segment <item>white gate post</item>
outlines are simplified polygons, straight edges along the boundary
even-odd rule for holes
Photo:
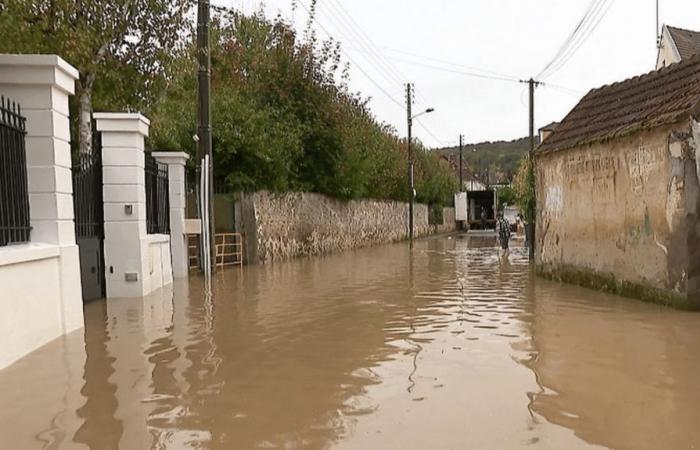
[[[78,79],[79,71],[56,55],[0,55],[0,92],[21,104],[22,113],[27,119],[26,152],[31,224],[31,241],[58,245],[61,252],[61,276],[62,312],[66,321],[63,325],[64,333],[83,326],[82,301],[78,250],[75,239],[72,186],[69,113],[68,106],[69,96],[74,93],[74,82]]]
[[[148,135],[150,121],[139,113],[93,113],[97,128],[101,132],[103,175],[104,226],[105,235],[104,246],[106,298],[123,297],[142,297],[148,293],[146,266],[147,258],[143,243],[147,239],[145,179],[144,167],[145,163],[145,139]]]
[[[4,342],[0,354],[0,368],[58,336],[82,327],[84,323],[78,248],[76,244],[74,224],[69,114],[69,96],[74,93],[74,83],[79,77],[78,71],[57,55],[22,55],[0,54],[0,94],[21,105],[21,114],[26,117],[26,158],[31,230],[30,241],[27,245],[1,247],[0,252],[7,258],[0,258],[0,296],[0,312],[5,320],[0,319]]]
[[[152,154],[157,161],[168,166],[169,187],[170,225],[170,240],[172,260],[172,269],[174,278],[186,278],[188,275],[188,251],[185,230],[185,211],[186,203],[185,180],[185,165],[189,155],[184,152],[153,152]]]

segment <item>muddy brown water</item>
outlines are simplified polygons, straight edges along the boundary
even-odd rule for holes
[[[509,264],[499,264],[492,241],[462,237],[419,240],[413,251],[400,244],[225,272],[216,279],[214,298],[204,298],[199,278],[142,299],[91,303],[86,306],[86,328],[49,344],[0,372],[0,449],[494,449],[541,448],[688,449],[700,446],[700,316],[533,278],[524,249],[515,248]]]

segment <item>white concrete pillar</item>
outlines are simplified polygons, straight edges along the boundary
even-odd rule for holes
[[[149,292],[147,268],[147,248],[143,245],[147,241],[145,179],[144,167],[145,161],[145,139],[148,135],[150,121],[139,113],[94,113],[97,129],[101,134],[103,170],[103,191],[105,230],[104,253],[105,263],[106,297],[142,297]]]
[[[0,93],[21,105],[22,113],[27,119],[26,149],[32,244],[49,244],[57,246],[59,251],[60,305],[52,314],[57,314],[60,332],[67,333],[83,326],[83,311],[78,248],[75,239],[71,166],[69,111],[69,96],[74,93],[74,84],[79,76],[78,71],[57,55],[20,55],[0,54]],[[35,317],[37,324],[43,319]]]
[[[187,278],[188,274],[188,249],[186,240],[185,227],[186,188],[185,185],[185,165],[189,155],[184,152],[154,152],[152,154],[157,161],[168,166],[169,188],[170,222],[170,239],[172,262],[172,270],[174,278]]]

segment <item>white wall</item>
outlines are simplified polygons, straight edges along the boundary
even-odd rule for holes
[[[663,26],[660,47],[658,52],[656,69],[658,69],[682,61],[669,32],[667,27]]]
[[[0,93],[21,105],[23,115],[27,118],[25,143],[30,210],[31,242],[22,244],[0,247],[0,364],[0,368],[5,367],[52,340],[84,326],[78,247],[75,241],[73,206],[68,101],[74,90],[74,82],[79,76],[77,70],[55,55],[14,55],[0,54]]]
[[[173,281],[171,262],[170,239],[170,235],[150,235],[142,242],[144,261],[144,286],[146,291],[150,293],[164,286],[170,285]]]
[[[33,252],[16,249],[11,250],[3,249],[6,257],[9,251],[14,251],[21,262],[0,263],[0,284],[2,291],[0,295],[0,305],[2,309],[0,316],[0,327],[3,337],[0,352],[0,369],[7,366],[31,351],[47,343],[62,333],[62,323],[56,297],[60,290],[60,272],[58,251],[54,247],[46,246],[41,251]],[[39,259],[26,261],[34,257]],[[41,282],[36,282],[39,275]]]

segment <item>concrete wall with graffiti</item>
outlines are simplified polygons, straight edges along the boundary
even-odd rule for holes
[[[537,188],[538,210],[537,233],[537,261],[541,270],[551,273],[571,268],[589,271],[616,279],[661,289],[681,296],[700,297],[700,248],[698,215],[700,208],[699,168],[698,161],[700,126],[692,122],[640,132],[604,143],[541,155],[537,157]]]

